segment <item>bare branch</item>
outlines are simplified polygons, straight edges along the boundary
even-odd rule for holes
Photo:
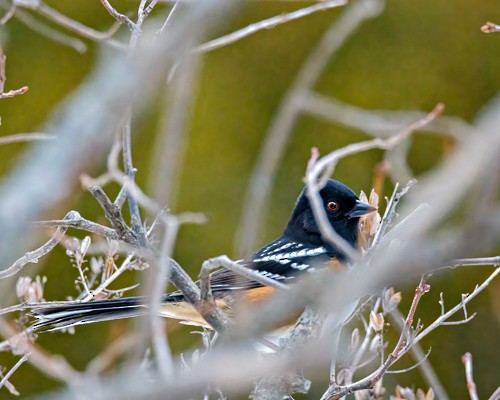
[[[467,389],[468,389],[471,400],[479,400],[479,398],[477,394],[476,387],[473,377],[473,375],[472,354],[468,352],[462,356],[462,361],[464,364],[465,368],[465,372],[467,383]]]
[[[29,86],[25,86],[19,89],[13,90],[12,90],[0,94],[0,99],[10,98],[14,97],[18,95],[21,95],[25,93],[29,90]]]
[[[0,137],[0,145],[9,144],[13,143],[26,142],[46,140],[56,140],[56,136],[44,133],[32,132],[34,133],[22,133],[5,136]]]
[[[116,33],[117,26],[113,26],[106,32],[100,32],[66,16],[40,0],[36,2],[34,7],[31,3],[25,7],[32,9],[51,21],[83,37],[96,41],[102,42],[116,49],[123,50],[126,48],[124,44],[110,38]]]
[[[58,227],[56,231],[49,241],[37,249],[26,253],[25,255],[20,258],[13,264],[10,267],[0,271],[0,279],[4,279],[8,277],[12,276],[19,272],[26,264],[31,263],[37,263],[39,258],[45,255],[51,251],[60,241],[63,237],[68,228],[66,227]],[[79,216],[76,212],[70,211],[65,217],[62,221],[71,220]]]
[[[127,257],[122,263],[120,267],[117,269],[95,289],[92,290],[91,293],[86,296],[82,299],[82,302],[90,301],[103,291],[114,281],[124,272],[130,268],[131,262],[135,255],[134,253],[130,253]]]
[[[423,330],[413,339],[413,343],[417,343],[424,337],[439,326],[445,321],[453,315],[460,310],[481,292],[483,291],[498,274],[500,274],[500,267],[497,267],[490,276],[469,295],[462,299],[462,301],[452,308],[447,312],[443,314],[432,323],[428,327]]]
[[[500,398],[500,385],[495,391],[489,398],[488,400],[499,400]]]
[[[29,356],[29,354],[28,353],[23,355],[18,361],[3,377],[0,381],[0,389],[5,385],[7,388],[8,380],[13,374],[24,362],[28,360]],[[13,386],[9,389],[11,393],[11,394],[18,395],[20,394],[15,390],[12,390]]]
[[[156,36],[160,36],[165,32],[171,21],[178,12],[181,6],[182,2],[179,0],[174,2],[174,4],[170,10],[162,26],[158,32],[157,31]]]
[[[13,2],[10,6],[2,1],[1,6],[5,8],[7,10],[5,14],[0,20],[0,25],[5,25],[14,15],[16,11],[16,6]],[[0,88],[0,92],[2,92],[4,88]]]
[[[451,267],[452,268],[463,266],[485,266],[490,265],[496,267],[500,265],[500,255],[495,257],[486,257],[472,258],[468,258],[453,260]]]
[[[6,56],[4,52],[3,48],[0,47],[0,94],[4,92],[4,88],[6,80],[6,73],[5,71],[6,67]]]
[[[125,15],[120,13],[106,0],[101,0],[101,2],[110,15],[114,18],[119,22],[124,24],[128,27],[131,32],[135,31],[137,27],[136,24]]]
[[[134,245],[138,245],[139,244],[135,233],[127,226],[122,217],[121,211],[108,197],[101,187],[95,186],[88,189],[96,199],[103,210],[106,217],[113,227],[120,238],[127,243]],[[145,246],[145,244],[141,243],[141,245]]]
[[[131,34],[128,48],[130,56],[137,45],[140,36],[143,22],[151,10],[146,13],[144,9],[147,0],[141,0],[139,5],[137,22],[133,23],[130,19],[122,14],[118,13],[110,4],[107,0],[101,0],[101,2],[111,15],[119,21],[126,23],[129,27]],[[122,128],[122,148],[124,171],[130,183],[135,184],[135,175],[136,171],[133,165],[131,140],[132,107],[130,106],[125,110]],[[141,217],[137,200],[133,194],[128,191],[128,187],[123,186],[123,194],[126,194],[131,218],[131,226],[133,231],[137,236],[142,247],[146,246],[146,233],[141,221]],[[152,9],[157,2],[152,0],[148,8]]]
[[[275,28],[279,25],[307,16],[316,12],[347,5],[347,0],[329,0],[327,1],[323,1],[301,9],[288,13],[284,13],[274,17],[259,21],[229,34],[200,45],[195,48],[195,51],[203,53],[211,51],[231,44],[262,30]]]
[[[110,228],[96,223],[88,220],[82,217],[75,211],[71,211],[73,215],[72,219],[55,220],[39,221],[33,223],[34,225],[42,227],[53,227],[53,226],[69,228],[73,228],[97,234],[112,240],[119,240],[119,236],[116,231]]]
[[[422,364],[426,362],[431,352],[431,348],[429,348],[429,349],[420,360],[418,360],[415,364],[410,367],[404,369],[396,370],[390,370],[386,371],[386,374],[398,374],[405,373],[414,369],[421,366]]]
[[[19,8],[15,8],[15,12],[14,17],[26,26],[34,31],[47,38],[61,44],[72,48],[81,54],[87,51],[87,45],[81,40],[62,33],[58,30],[54,29],[47,25],[42,23],[37,19],[31,16],[30,14]],[[0,0],[0,7],[7,9],[12,10],[12,6],[5,0]]]
[[[10,92],[4,92],[4,87],[6,79],[6,75],[5,71],[6,67],[6,56],[2,48],[0,46],[0,99],[9,98],[15,97],[15,96],[23,94],[29,90],[29,86],[25,86],[19,89],[8,91]]]

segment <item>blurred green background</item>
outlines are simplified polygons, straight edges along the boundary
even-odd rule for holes
[[[199,211],[207,214],[208,224],[184,226],[181,230],[174,257],[195,277],[203,259],[221,254],[235,255],[233,243],[250,174],[273,116],[302,63],[323,33],[343,10],[337,9],[322,12],[254,35],[206,55],[202,64],[195,103],[190,114],[187,149],[180,179],[180,191],[175,211]],[[498,1],[410,1],[390,0],[381,16],[365,23],[332,58],[315,88],[318,92],[367,109],[410,110],[431,110],[439,101],[446,104],[446,113],[472,121],[478,110],[496,94],[500,85],[500,35],[482,33],[479,28],[488,20],[500,22]],[[26,85],[31,88],[27,94],[0,102],[0,136],[40,130],[51,111],[81,83],[92,69],[99,53],[96,45],[90,42],[88,53],[82,54],[48,40],[13,19],[0,29],[1,43],[8,57],[6,91]],[[467,398],[461,355],[468,351],[473,354],[475,378],[480,398],[488,397],[500,383],[499,282],[495,283],[469,308],[479,313],[468,325],[453,327],[442,327],[423,342],[425,349],[433,347],[429,358],[452,399]],[[259,238],[259,246],[280,234],[302,185],[302,179],[311,147],[317,146],[323,154],[341,146],[368,138],[364,133],[304,115],[298,120],[274,185],[270,207],[265,214],[265,230]],[[40,335],[38,343],[53,352],[63,354],[77,369],[81,369],[131,322],[117,322],[78,328],[75,335],[57,333]],[[471,268],[436,275],[431,280],[432,291],[424,299],[418,315],[426,324],[439,314],[439,292],[443,291],[449,305],[459,300],[461,293],[468,292],[488,274],[489,268]],[[25,267],[23,274],[39,272],[48,277],[45,294],[46,300],[60,300],[77,295],[73,282],[77,273],[60,247],[38,265]],[[134,123],[134,160],[138,170],[137,181],[146,188],[151,178],[153,144],[158,131],[158,114],[163,107],[152,107],[144,117]],[[371,189],[374,168],[382,153],[374,151],[347,159],[338,166],[334,176],[357,191]],[[417,177],[440,162],[446,143],[442,137],[420,134],[413,140],[409,161]],[[105,30],[113,23],[98,1],[59,0],[47,2],[69,16],[98,29]],[[263,1],[248,4],[230,23],[221,25],[221,33],[312,3]],[[26,364],[10,380],[24,396],[56,388],[58,384]],[[70,209],[76,209],[86,217],[104,222],[98,204],[74,182],[74,195],[50,215],[59,219]],[[17,156],[27,144],[0,146],[0,173],[6,174]],[[178,352],[200,339],[182,326],[170,335],[172,347]],[[389,388],[396,383],[417,387],[425,386],[416,371],[406,374],[388,376]],[[113,6],[132,16],[138,1],[115,1]],[[404,291],[403,311],[407,307],[414,281],[398,289]],[[0,352],[0,365],[11,366],[15,358]],[[309,398],[318,398],[323,386],[316,380]],[[105,170],[104,161],[87,173],[95,175]],[[129,284],[139,278],[130,273],[119,284]],[[166,7],[157,7],[152,16],[166,16]],[[411,365],[409,358],[397,365],[402,368]],[[11,398],[3,388],[0,398]],[[50,233],[42,232],[40,244]],[[392,185],[388,182],[385,194],[390,193]]]

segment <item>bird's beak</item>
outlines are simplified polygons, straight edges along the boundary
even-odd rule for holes
[[[377,210],[377,208],[370,205],[359,200],[357,200],[355,205],[347,215],[349,218],[353,218],[360,217],[366,214],[373,212]]]

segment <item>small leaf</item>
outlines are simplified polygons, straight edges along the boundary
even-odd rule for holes
[[[354,350],[358,348],[360,336],[359,333],[359,329],[357,328],[355,328],[352,333],[351,336],[351,349]]]
[[[384,324],[384,318],[382,313],[375,314],[375,312],[371,310],[370,315],[370,322],[373,328],[376,332],[380,332],[383,328]]]
[[[395,288],[391,287],[384,292],[383,299],[383,308],[386,313],[388,313],[396,309],[400,302],[402,298],[401,292],[399,292],[395,293],[394,289]]]
[[[75,252],[80,248],[80,244],[77,238],[72,237],[72,238],[67,239],[64,243],[67,250],[74,252]]]
[[[364,191],[362,190],[360,193],[359,200],[365,203],[368,203],[368,199]]]
[[[102,260],[101,258],[97,259],[94,257],[92,257],[90,261],[90,265],[91,271],[95,274],[97,274],[101,271],[102,267]]]
[[[91,238],[88,236],[87,236],[81,241],[80,251],[82,258],[85,257],[91,243]]]
[[[376,192],[374,188],[373,187],[370,193],[369,204],[373,206],[378,208],[379,202],[379,196],[377,192]]]

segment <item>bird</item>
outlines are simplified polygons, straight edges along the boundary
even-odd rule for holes
[[[249,257],[238,261],[241,265],[257,272],[261,275],[287,285],[294,284],[309,273],[334,265],[344,264],[347,260],[346,255],[333,244],[323,238],[304,187],[296,202],[288,222],[281,236],[265,245]],[[32,326],[34,331],[55,331],[85,324],[139,316],[149,313],[143,297],[136,296],[85,302],[41,303],[32,305],[29,315],[36,319]],[[360,218],[369,213],[376,211],[375,207],[361,201],[353,190],[337,180],[329,179],[319,193],[328,220],[334,230],[352,247],[356,248]],[[264,301],[274,294],[275,288],[262,284],[229,269],[220,269],[210,274],[211,288],[216,304],[230,316],[234,314],[239,303]],[[210,328],[210,326],[179,291],[163,295],[160,310],[160,316],[179,320],[185,324]]]

